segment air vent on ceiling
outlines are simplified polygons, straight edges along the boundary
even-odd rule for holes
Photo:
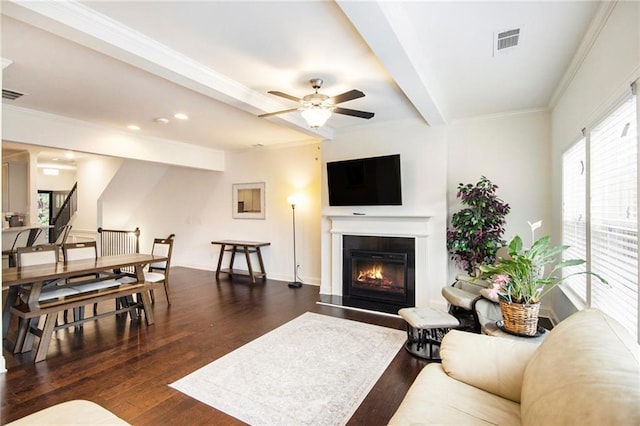
[[[5,99],[10,100],[14,100],[24,95],[23,93],[18,92],[6,89],[2,89],[2,98]]]
[[[496,53],[506,49],[514,47],[518,45],[520,37],[520,28],[515,28],[496,33],[494,44],[494,50]]]

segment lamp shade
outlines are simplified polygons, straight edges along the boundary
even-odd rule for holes
[[[298,204],[298,197],[295,195],[291,195],[287,197],[287,201],[290,205],[294,205]]]
[[[311,106],[300,113],[311,128],[318,128],[325,124],[328,119],[331,115],[331,110],[320,106]]]

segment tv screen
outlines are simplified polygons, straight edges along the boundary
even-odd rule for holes
[[[329,206],[364,206],[387,205],[402,205],[400,154],[331,162],[327,162],[327,170],[329,201]]]

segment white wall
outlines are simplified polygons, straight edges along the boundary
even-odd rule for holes
[[[448,183],[447,191],[449,208],[448,217],[463,207],[456,197],[458,183],[475,183],[484,175],[498,186],[497,195],[512,208],[506,219],[504,239],[508,242],[516,235],[520,235],[526,245],[531,242],[531,232],[527,221],[543,220],[543,227],[536,231],[536,239],[551,232],[550,173],[550,115],[544,111],[531,111],[457,121],[450,125],[447,139]],[[457,271],[454,262],[449,263],[449,282],[452,282]]]
[[[392,123],[376,124],[372,122],[349,131],[336,134],[334,140],[322,142],[323,165],[322,212],[324,216],[353,213],[354,209],[347,207],[329,207],[326,180],[326,162],[339,160],[400,153],[401,158],[403,206],[357,207],[357,211],[372,215],[409,216],[431,216],[429,223],[430,233],[427,244],[427,259],[416,259],[416,262],[428,262],[428,290],[424,299],[415,301],[417,306],[433,305],[443,307],[444,303],[439,291],[447,282],[447,260],[445,243],[446,221],[446,178],[447,174],[446,147],[446,130],[445,126],[429,127],[420,120],[406,120]],[[331,274],[330,256],[331,240],[328,228],[328,218],[323,220],[322,241],[322,276],[321,293],[329,294]]]
[[[561,165],[562,153],[580,137],[582,128],[592,125],[597,119],[602,118],[623,96],[628,96],[631,82],[640,77],[640,2],[623,1],[617,3],[570,84],[557,103],[552,112],[552,181],[553,233],[558,242],[561,237]],[[553,309],[558,319],[563,319],[577,309],[560,290],[553,293]]]
[[[271,246],[262,249],[268,278],[289,281],[293,275],[292,211],[285,198],[293,193],[302,194],[306,200],[296,207],[297,262],[301,265],[299,272],[303,282],[317,285],[320,281],[319,257],[320,253],[320,152],[317,144],[296,147],[262,148],[228,153],[226,160],[227,172],[214,172],[170,166],[154,177],[155,184],[152,188],[143,183],[140,193],[143,198],[129,209],[130,216],[117,225],[128,229],[141,228],[141,251],[150,251],[152,238],[176,234],[172,265],[215,270],[220,247],[212,245],[211,241],[221,239],[264,241],[270,242]],[[232,183],[265,182],[265,219],[232,219]],[[109,186],[110,195],[104,194],[102,198],[103,218],[112,218],[118,214],[116,190]],[[242,256],[237,256],[234,268],[247,269]],[[132,182],[119,176],[124,171],[115,176],[120,188]],[[146,167],[136,170],[140,176],[155,172]]]
[[[43,173],[44,168],[38,168],[37,179],[37,190],[64,191],[69,191],[76,182],[76,170],[72,169],[68,170],[64,169],[59,169],[59,175],[47,175]]]
[[[97,226],[107,229],[134,229],[137,225],[131,222],[132,215],[136,212],[140,205],[144,203],[148,193],[156,190],[160,181],[170,167],[162,164],[131,160],[123,160],[107,185],[99,196],[97,203],[98,212],[97,219]]]
[[[83,158],[77,160],[77,179],[78,183],[77,192],[78,211],[73,224],[72,233],[76,235],[80,234],[95,235],[98,225],[98,205],[97,200],[108,185],[124,160],[107,157],[93,157],[91,158]]]

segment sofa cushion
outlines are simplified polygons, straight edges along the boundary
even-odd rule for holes
[[[568,424],[591,425],[640,425],[640,370],[638,345],[627,331],[609,316],[595,309],[589,309],[577,313],[558,324],[540,346],[530,361],[525,371],[523,382],[521,405],[523,425],[564,425]]]
[[[525,369],[530,359],[539,345],[534,343],[468,333],[452,330],[443,339],[440,352],[443,370],[453,378],[486,391],[493,393],[516,402],[520,402],[522,382]]]
[[[484,391],[451,378],[445,373],[440,364],[433,363],[426,366],[420,373],[412,385],[400,406],[390,421],[388,425],[505,425],[520,425],[520,405],[514,402]]]

